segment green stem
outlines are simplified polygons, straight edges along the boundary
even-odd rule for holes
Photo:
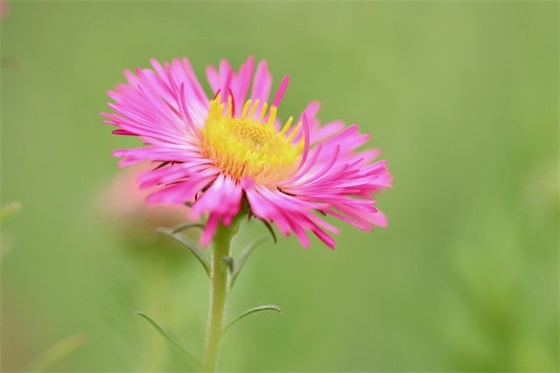
[[[228,292],[230,283],[230,271],[228,266],[224,263],[224,259],[230,257],[232,240],[238,230],[239,222],[237,219],[228,227],[219,225],[214,238],[214,246],[212,255],[210,272],[211,286],[211,294],[209,315],[207,332],[206,337],[206,348],[204,364],[204,371],[210,373],[216,372],[219,358],[224,330],[224,323]]]

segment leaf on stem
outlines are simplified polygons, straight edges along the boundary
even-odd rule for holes
[[[171,233],[175,234],[187,229],[195,227],[198,228],[204,228],[204,225],[200,223],[196,223],[186,222],[177,226],[171,230]]]
[[[210,264],[208,260],[193,241],[189,238],[179,233],[174,233],[174,230],[169,229],[160,227],[161,228],[157,228],[157,231],[165,234],[179,242],[183,244],[198,260],[202,265],[207,274],[210,275]]]
[[[1,221],[9,217],[19,211],[22,207],[20,202],[16,201],[12,201],[0,209],[0,221]]]
[[[82,334],[77,334],[69,337],[58,342],[52,346],[35,359],[27,368],[26,370],[30,372],[39,372],[46,371],[53,365],[80,347],[86,344],[87,340],[87,336]]]
[[[231,256],[227,256],[221,259],[221,261],[227,266],[230,273],[231,274],[233,273],[234,269],[234,260]]]
[[[259,237],[249,243],[239,257],[236,262],[236,267],[233,272],[231,282],[232,287],[239,273],[249,256],[256,247],[263,242],[267,240],[267,237]]]
[[[173,345],[195,362],[200,368],[202,365],[198,359],[191,353],[187,350],[174,338],[173,338],[165,328],[150,317],[150,316],[143,312],[137,310],[136,314],[140,316],[146,320],[166,339]]]
[[[282,312],[281,308],[278,306],[271,304],[267,305],[263,305],[252,308],[244,312],[238,316],[228,324],[227,325],[224,329],[224,333],[225,333],[234,325],[241,320],[253,314],[264,311],[275,311],[281,314]]]

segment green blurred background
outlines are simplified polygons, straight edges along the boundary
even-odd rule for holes
[[[292,78],[279,115],[298,115],[311,99],[321,100],[321,121],[342,119],[373,135],[370,146],[381,148],[395,178],[394,188],[379,196],[379,205],[391,220],[389,228],[366,233],[344,225],[334,252],[314,240],[311,250],[301,249],[293,238],[260,247],[249,261],[232,294],[228,317],[265,302],[281,305],[284,314],[261,314],[237,326],[226,338],[221,367],[226,371],[551,371],[559,370],[558,315],[559,286],[558,267],[558,3],[554,2],[265,2],[87,2],[11,1],[9,16],[1,22],[2,206],[17,199],[24,209],[3,222],[1,276],[2,368],[6,371],[23,371],[45,351],[72,336],[85,343],[48,367],[55,371],[174,371],[194,369],[192,364],[169,345],[134,311],[145,311],[173,330],[185,345],[200,355],[206,320],[209,286],[202,269],[174,241],[132,229],[100,213],[100,196],[118,172],[111,150],[138,145],[136,140],[112,135],[97,113],[108,110],[106,91],[123,80],[122,70],[147,66],[151,57],[164,61],[187,55],[201,78],[205,67],[227,57],[237,68],[249,54],[268,61],[277,85],[285,73]],[[254,222],[242,228],[239,245],[267,232],[262,224]]]

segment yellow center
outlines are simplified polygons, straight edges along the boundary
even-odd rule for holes
[[[292,130],[289,136],[285,136],[292,124],[293,118],[289,118],[282,130],[278,132],[273,124],[276,116],[277,108],[271,105],[266,122],[262,121],[268,108],[264,103],[258,120],[253,118],[259,104],[258,99],[254,102],[248,100],[244,105],[241,117],[234,117],[231,95],[228,99],[227,115],[223,115],[225,106],[218,96],[210,102],[210,107],[204,128],[202,130],[202,152],[205,157],[214,160],[216,165],[233,178],[238,180],[246,176],[250,177],[259,184],[271,187],[294,172],[297,167],[303,148],[303,139],[296,144],[292,142],[301,127],[301,122]]]

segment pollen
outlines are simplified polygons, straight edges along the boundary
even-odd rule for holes
[[[301,122],[292,127],[293,118],[291,116],[279,132],[274,124],[278,108],[271,106],[267,111],[268,105],[264,103],[257,114],[259,107],[259,100],[248,100],[243,107],[241,116],[234,116],[234,104],[230,95],[228,98],[227,109],[219,94],[210,103],[209,113],[202,131],[201,146],[203,155],[211,160],[227,174],[237,180],[250,176],[258,184],[271,187],[288,177],[295,171],[299,163],[304,144],[303,138],[296,142],[294,139],[301,129]]]

